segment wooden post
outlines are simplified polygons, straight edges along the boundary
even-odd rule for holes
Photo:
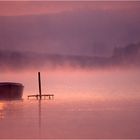
[[[38,72],[38,77],[39,89],[39,93],[40,101],[42,98],[42,96],[41,93],[42,95],[41,90],[41,79],[40,72]]]

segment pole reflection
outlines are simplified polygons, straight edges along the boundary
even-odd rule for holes
[[[41,108],[41,99],[39,99],[38,102],[38,117],[39,121],[38,119],[39,132],[39,138],[41,138],[41,117],[42,113]]]

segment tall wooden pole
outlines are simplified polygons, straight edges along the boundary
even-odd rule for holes
[[[42,97],[41,94],[41,79],[40,72],[38,72],[38,77],[39,89],[39,93],[40,101]]]

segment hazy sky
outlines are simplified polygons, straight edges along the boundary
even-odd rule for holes
[[[87,55],[91,56],[98,55],[111,55],[112,51],[114,47],[122,47],[130,43],[139,42],[140,40],[139,35],[140,37],[140,2],[88,2],[46,2],[48,1],[40,2],[27,2],[29,1],[22,2],[16,1],[18,2],[0,2],[0,50],[15,50],[24,51],[41,52],[57,54]]]

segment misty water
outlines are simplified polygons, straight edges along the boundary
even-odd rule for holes
[[[28,100],[26,95],[34,94],[38,94],[37,72],[33,71],[23,72],[15,72],[11,73],[3,72],[0,80],[6,81],[9,79],[15,82],[19,82],[23,83],[25,87],[24,91],[23,100],[19,101],[0,101],[0,138],[43,138],[72,139],[105,138],[121,138],[119,139],[128,138],[132,139],[136,138],[140,138],[140,132],[139,134],[140,126],[140,79],[138,70],[105,70],[107,71],[99,70],[93,70],[63,71],[55,70],[57,71],[44,71],[41,73],[42,79],[42,89],[43,93],[47,93],[54,94],[54,100],[38,100],[32,99]]]

